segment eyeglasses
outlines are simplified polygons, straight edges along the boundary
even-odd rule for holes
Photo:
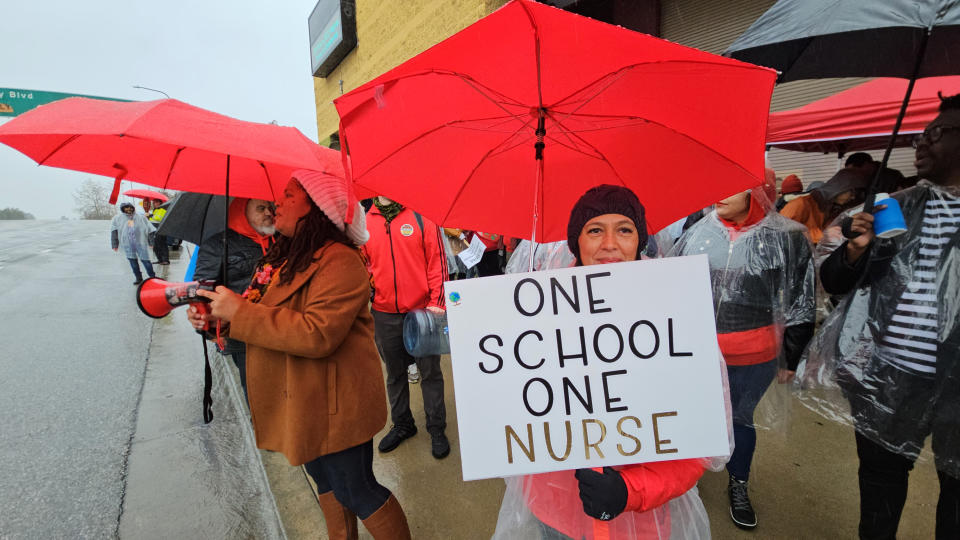
[[[929,144],[934,144],[941,140],[944,132],[960,129],[960,126],[948,126],[938,125],[926,129],[922,134],[917,136],[912,139],[912,146],[915,150],[923,141]]]

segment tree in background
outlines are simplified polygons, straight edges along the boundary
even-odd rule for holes
[[[36,218],[31,214],[23,211],[17,208],[9,207],[0,209],[0,220],[32,220]]]
[[[116,213],[114,207],[108,203],[109,193],[107,188],[102,184],[87,178],[73,194],[76,206],[76,212],[81,215],[82,219],[101,220],[112,219]]]

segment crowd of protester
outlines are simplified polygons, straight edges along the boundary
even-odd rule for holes
[[[208,293],[212,313],[187,312],[194,327],[217,325],[243,374],[258,446],[283,453],[293,466],[303,464],[316,483],[330,538],[356,538],[358,516],[376,539],[411,537],[398,500],[376,480],[372,468],[374,436],[386,425],[388,402],[392,427],[376,446],[386,454],[418,432],[408,403],[411,366],[417,366],[433,458],[442,459],[450,453],[440,356],[413,357],[403,348],[403,316],[415,310],[444,311],[443,281],[516,272],[705,253],[709,260],[719,347],[725,364],[733,426],[733,453],[720,465],[704,459],[668,461],[509,478],[494,537],[591,538],[591,520],[610,521],[609,538],[709,538],[709,521],[695,485],[705,471],[727,469],[730,520],[747,531],[759,525],[747,485],[756,448],[755,409],[773,383],[788,384],[800,395],[819,384],[839,386],[854,431],[859,462],[860,538],[895,538],[905,500],[909,473],[930,434],[941,490],[935,518],[937,538],[960,538],[960,302],[960,96],[942,98],[939,114],[914,141],[918,178],[907,179],[863,153],[853,154],[835,175],[818,184],[788,174],[778,190],[772,169],[763,181],[655,234],[647,228],[643,201],[623,186],[598,186],[585,192],[570,213],[567,242],[536,244],[491,233],[441,227],[395,201],[379,196],[364,211],[344,182],[307,171],[295,172],[275,210],[265,201],[236,199],[230,207],[230,253],[239,257],[228,283]],[[138,257],[153,274],[146,251],[148,226],[130,207],[114,220],[113,249],[123,248],[139,281]],[[882,239],[873,232],[874,215],[861,209],[872,181],[901,205],[908,232]],[[196,275],[222,280],[218,240],[200,248],[205,258]],[[475,240],[484,243],[480,259],[460,257]]]

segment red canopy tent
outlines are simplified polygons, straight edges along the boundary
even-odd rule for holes
[[[878,78],[834,95],[795,109],[771,114],[768,122],[767,145],[789,150],[826,153],[884,149],[887,145],[909,81],[898,78]],[[939,104],[938,91],[946,95],[960,94],[960,75],[917,79],[896,143],[897,146],[908,146],[914,135],[919,134],[930,121],[937,116]]]

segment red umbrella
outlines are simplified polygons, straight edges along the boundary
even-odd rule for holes
[[[87,172],[117,178],[111,200],[115,203],[121,179],[128,179],[160,188],[222,195],[229,191],[229,195],[273,200],[278,197],[293,171],[297,169],[327,170],[342,176],[342,166],[335,151],[322,149],[294,128],[239,120],[171,99],[142,102],[119,102],[82,98],[68,98],[34,109],[0,126],[0,141],[24,153],[39,164]]]
[[[341,119],[341,143],[349,158],[352,178],[358,185],[414,208],[437,223],[530,239],[533,222],[536,240],[553,241],[565,238],[568,214],[577,198],[590,187],[604,183],[624,185],[635,191],[648,210],[649,229],[656,230],[695,210],[761,182],[764,171],[763,149],[769,103],[776,72],[693,49],[526,0],[516,0],[389,72],[334,100]]]
[[[116,177],[110,203],[115,204],[122,178],[166,189],[274,200],[278,198],[293,171],[299,169],[323,171],[343,177],[339,152],[319,147],[294,128],[242,121],[171,99],[143,102],[117,102],[83,98],[67,98],[32,110],[0,126],[0,141],[24,153],[39,164]],[[212,421],[211,372],[208,361],[205,366],[203,410],[205,422]],[[228,282],[227,243],[224,239],[223,262],[223,281]],[[224,232],[226,236],[228,211],[224,207]]]
[[[159,200],[166,202],[169,200],[167,196],[162,193],[153,190],[141,189],[132,189],[123,193],[123,195],[136,198]]]
[[[879,78],[798,108],[771,114],[768,129],[767,144],[789,150],[831,152],[885,149],[888,144],[909,80],[897,78]],[[941,90],[944,95],[960,93],[960,75],[920,79],[916,81],[905,116],[898,134],[896,146],[908,146],[914,135],[922,132],[925,126],[937,116],[940,103],[937,93]]]

